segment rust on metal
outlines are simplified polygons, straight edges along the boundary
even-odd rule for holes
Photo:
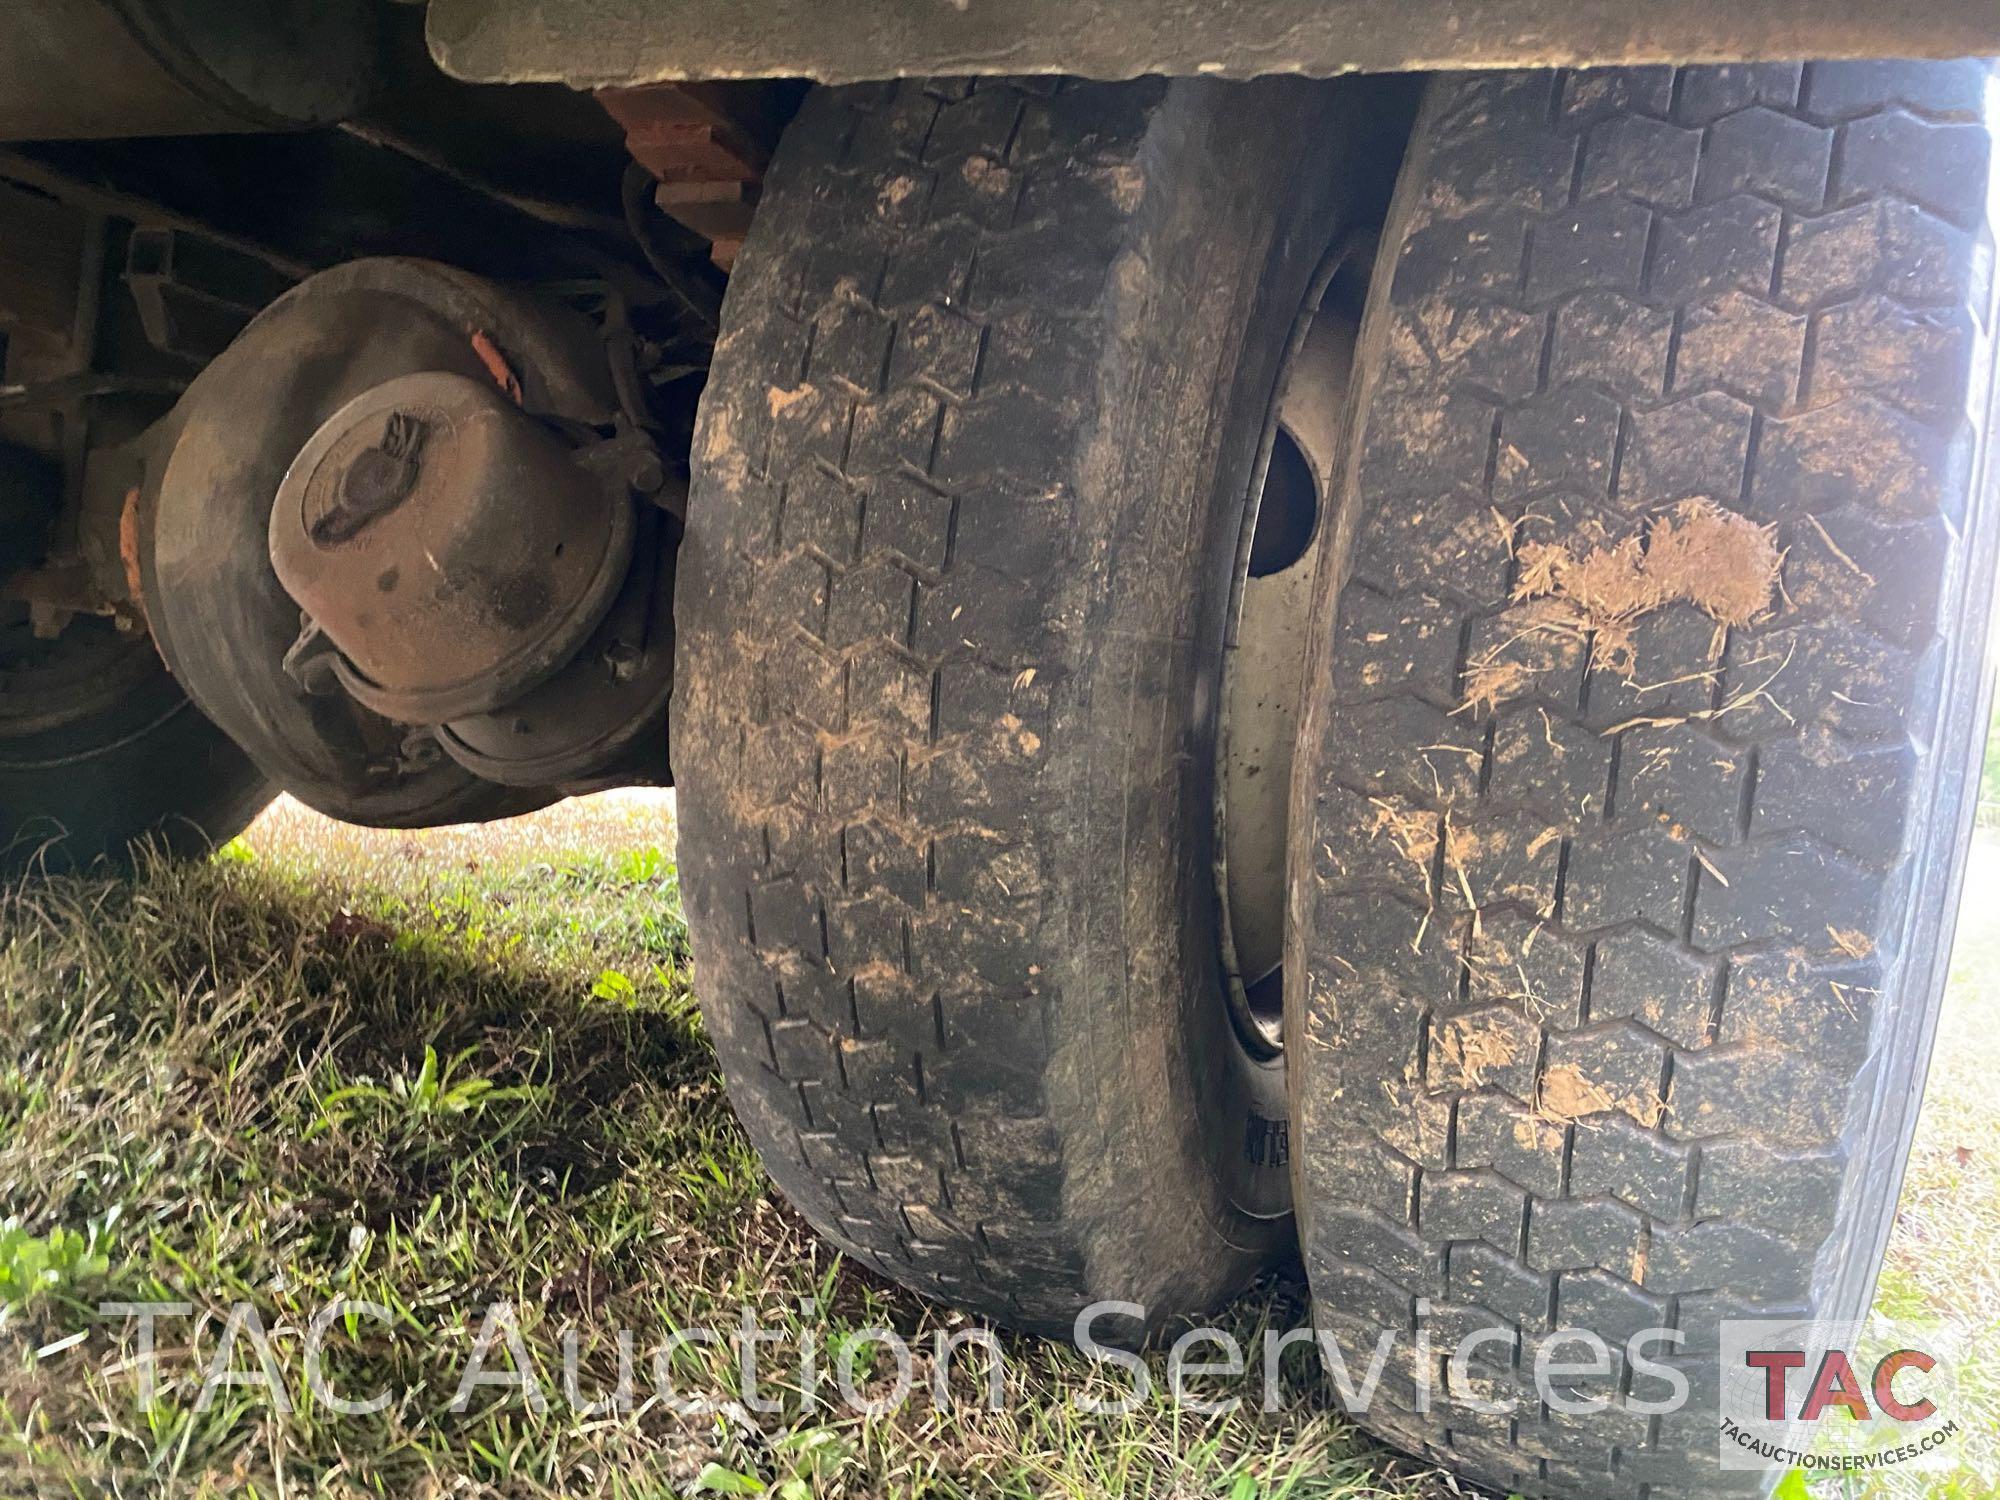
[[[696,84],[599,89],[596,99],[625,132],[628,152],[662,182],[757,182],[769,161],[768,145],[756,139],[749,127],[729,114],[714,92]]]
[[[473,329],[470,335],[471,347],[498,387],[518,406],[523,403],[523,392],[519,378],[511,364],[490,335],[482,329]]]
[[[350,696],[398,723],[433,723],[491,710],[552,675],[596,626],[626,570],[633,528],[630,503],[575,464],[564,441],[478,379],[434,370],[397,377],[357,397],[334,414],[302,448],[282,482],[270,519],[270,563],[287,592],[341,654],[334,670]]]
[[[118,529],[118,549],[130,604],[141,620],[149,624],[142,582],[140,531],[140,504],[141,492],[138,486],[132,486],[127,491],[120,510]]]
[[[628,153],[660,183],[653,196],[660,210],[711,243],[711,258],[724,270],[729,269],[746,233],[757,201],[758,187],[769,161],[771,144],[764,124],[731,110],[729,99],[719,91],[693,84],[599,89],[596,99],[625,131]]]

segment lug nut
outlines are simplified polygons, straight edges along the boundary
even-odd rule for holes
[[[655,496],[666,484],[666,470],[659,456],[649,451],[640,454],[632,462],[628,471],[628,485],[641,496]]]
[[[608,667],[615,681],[629,681],[636,673],[640,664],[641,654],[637,648],[627,642],[615,640],[606,646],[602,654],[602,659]]]

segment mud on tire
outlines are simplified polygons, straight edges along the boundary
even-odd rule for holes
[[[1366,1424],[1480,1482],[1532,1496],[1660,1498],[1755,1489],[1759,1476],[1718,1473],[1714,1357],[1719,1319],[1864,1310],[1891,1222],[1940,993],[1983,719],[1981,665],[1994,559],[1986,448],[1993,323],[1985,65],[1845,63],[1462,76],[1432,84],[1392,211],[1358,362],[1364,376],[1343,531],[1323,581],[1294,804],[1293,912],[1287,997],[1301,1229],[1319,1317],[1362,1368],[1380,1326],[1414,1334],[1420,1307],[1441,1350],[1472,1327],[1505,1331],[1475,1354],[1472,1379],[1419,1412],[1409,1338]],[[1678,1328],[1693,1403],[1664,1417],[1630,1409],[1665,1388],[1624,1368],[1579,1386],[1609,1408],[1573,1417],[1539,1402],[1525,1372],[1557,1326],[1595,1329],[1617,1349],[1632,1330]],[[1687,568],[1694,533],[1709,566]]]
[[[779,1187],[838,1246],[905,1284],[1021,1327],[1066,1331],[1080,1306],[1106,1296],[1143,1304],[1151,1320],[1212,1304],[1290,1242],[1282,1068],[1236,1043],[1219,989],[1208,799],[1222,614],[1277,366],[1318,257],[1344,222],[1343,153],[1394,114],[1351,90],[1304,84],[1044,82],[909,83],[815,92],[785,138],[733,281],[696,445],[696,475],[676,597],[681,659],[672,717],[685,890],[705,1011],[737,1110]]]

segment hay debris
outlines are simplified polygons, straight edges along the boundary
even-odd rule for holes
[[[1749,625],[1771,609],[1783,558],[1772,529],[1702,499],[1689,499],[1653,520],[1643,539],[1635,534],[1614,541],[1598,522],[1584,522],[1572,543],[1531,541],[1519,544],[1516,601],[1544,601],[1536,623],[1591,635],[1593,663],[1629,678],[1635,666],[1633,627],[1643,615],[1676,602],[1689,602],[1723,627]]]

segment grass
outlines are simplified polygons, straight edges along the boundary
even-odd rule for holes
[[[876,1423],[781,1389],[779,1412],[748,1410],[732,1358],[699,1344],[683,1348],[672,1372],[677,1391],[719,1397],[720,1411],[686,1416],[644,1401],[629,1415],[581,1416],[561,1399],[536,1415],[514,1390],[479,1390],[463,1415],[448,1410],[488,1303],[511,1300],[525,1350],[553,1399],[560,1390],[564,1330],[577,1329],[580,1396],[613,1389],[617,1327],[637,1330],[639,1396],[651,1390],[650,1350],[675,1328],[733,1325],[745,1304],[787,1339],[771,1357],[794,1387],[802,1338],[829,1372],[861,1328],[890,1326],[923,1350],[967,1324],[839,1260],[776,1197],[730,1115],[692,995],[666,816],[656,800],[617,796],[577,802],[507,827],[402,835],[344,829],[283,805],[206,865],[148,867],[136,881],[44,881],[8,894],[0,928],[0,1200],[13,1225],[0,1233],[0,1460],[14,1484],[40,1492],[458,1495],[773,1493],[1367,1497],[1450,1495],[1448,1483],[1365,1442],[1327,1409],[1302,1348],[1287,1410],[1204,1417],[1159,1407],[1123,1418],[1086,1416],[1068,1398],[1105,1382],[1073,1349],[1007,1338],[1004,1409],[977,1409],[978,1365],[960,1365],[949,1408],[922,1394]],[[341,1417],[309,1398],[303,1356],[310,1318],[337,1296],[388,1309],[332,1328],[324,1365],[337,1393],[394,1392],[381,1412]],[[135,1327],[95,1315],[101,1301],[191,1303],[192,1315],[160,1321],[157,1400],[138,1404]],[[259,1370],[246,1316],[227,1339],[231,1307],[252,1307],[293,1408],[282,1413],[255,1387],[218,1385],[198,1410],[202,1377],[226,1342],[229,1370]],[[1226,1320],[1245,1335],[1303,1316],[1298,1288],[1274,1285],[1245,1300]]]
[[[1955,1468],[1850,1491],[1827,1481],[1813,1488],[1815,1496],[1900,1495],[1970,1500],[2000,1492],[2000,1336],[2000,1100],[1994,1084],[2000,1077],[2000,834],[1983,828],[1975,837],[1961,907],[1946,1005],[1940,1020],[1923,1109],[1902,1192],[1897,1220],[1877,1290],[1876,1312],[1921,1331],[1932,1328],[1939,1343],[1955,1350],[1956,1392],[1950,1407],[1966,1435],[1954,1449]],[[2000,736],[1989,750],[1989,766],[2000,760]]]
[[[836,1258],[775,1196],[731,1117],[693,998],[666,812],[655,798],[612,794],[492,828],[383,835],[342,828],[283,804],[207,864],[147,867],[136,880],[43,881],[0,896],[0,1491],[50,1493],[486,1495],[936,1494],[1430,1500],[1463,1492],[1442,1476],[1372,1445],[1331,1412],[1305,1348],[1294,1349],[1285,1409],[1203,1416],[1159,1403],[1124,1417],[1087,1415],[1071,1398],[1114,1388],[1073,1349],[1008,1337],[1002,1409],[972,1405],[979,1374],[959,1368],[950,1405],[928,1396],[932,1340],[969,1325]],[[2000,1319],[2000,1148],[1991,1080],[2000,1070],[2000,921],[2000,840],[1981,842],[1935,1077],[1882,1296],[1903,1311]],[[613,1388],[620,1326],[639,1331],[637,1409],[589,1415],[560,1399],[538,1414],[513,1389],[479,1389],[465,1412],[449,1409],[488,1303],[514,1305],[521,1346],[553,1399],[560,1393],[564,1332],[575,1332],[582,1398]],[[795,1374],[802,1344],[830,1371],[871,1325],[912,1337],[920,1394],[880,1421],[802,1400]],[[726,1352],[688,1344],[670,1362],[676,1390],[718,1398],[705,1413],[648,1401],[650,1351],[674,1329],[732,1325],[745,1305],[787,1340],[776,1347],[778,1411],[752,1410]],[[328,1384],[351,1397],[386,1390],[388,1404],[364,1416],[329,1411],[303,1379],[310,1319],[342,1296],[386,1310],[336,1322],[323,1342]],[[103,1301],[184,1301],[191,1312],[159,1323],[155,1400],[139,1402],[136,1327],[95,1312]],[[1222,1319],[1254,1350],[1258,1331],[1303,1321],[1301,1289],[1277,1280],[1246,1297]],[[201,1389],[204,1370],[258,1372],[257,1337],[268,1344],[290,1411],[247,1384]],[[1962,1479],[2000,1471],[1988,1428]],[[1990,1354],[1968,1377],[1989,1398],[2000,1379]],[[880,1392],[894,1367],[856,1360]]]

